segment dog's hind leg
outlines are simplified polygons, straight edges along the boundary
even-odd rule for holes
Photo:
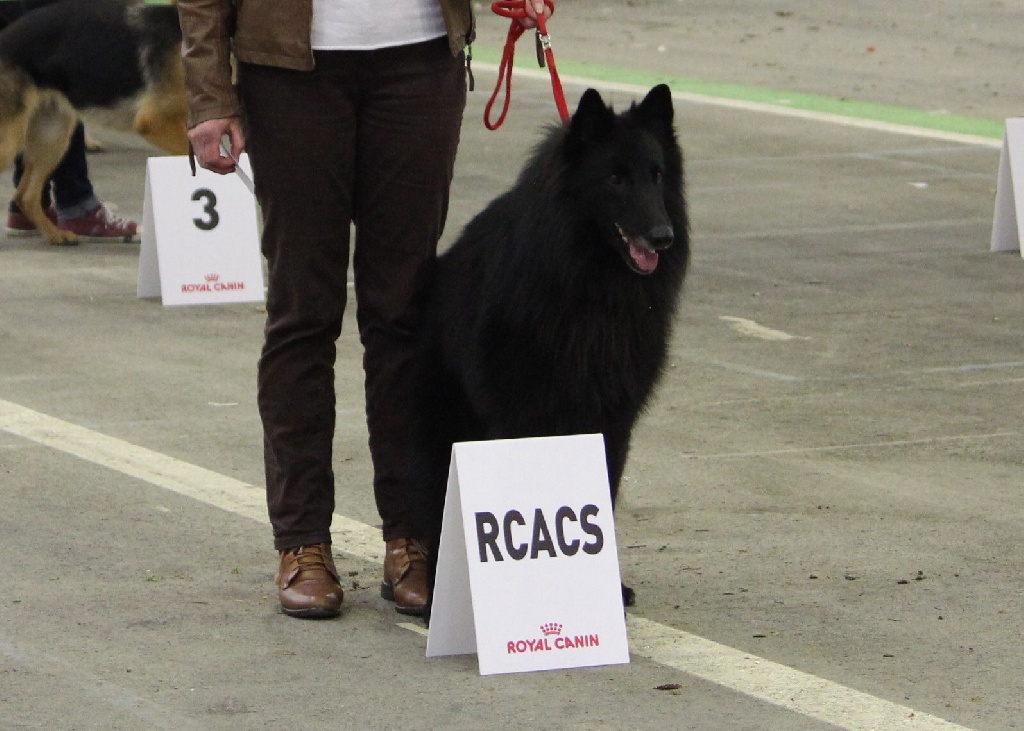
[[[24,155],[24,173],[14,195],[14,202],[52,245],[77,245],[77,238],[74,234],[60,230],[45,214],[41,205],[44,186],[48,184],[50,176],[67,151],[71,136],[78,118],[75,110],[64,96],[56,92],[45,92],[29,119],[25,136]]]

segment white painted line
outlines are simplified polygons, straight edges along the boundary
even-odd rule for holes
[[[646,619],[630,616],[627,623],[632,653],[785,709],[852,731],[890,731],[903,728],[912,728],[918,731],[964,731],[965,727],[866,694],[808,674]]]
[[[1014,369],[1024,367],[1024,362],[1017,361],[1015,362],[985,363],[977,364],[968,364],[956,366],[938,367],[925,368],[922,372],[929,373],[943,373],[968,372],[1003,369]]]
[[[686,458],[693,460],[728,459],[759,457],[834,451],[876,449],[911,446],[924,446],[950,442],[1008,438],[1019,439],[1020,432],[1006,431],[986,434],[956,435],[909,440],[900,440],[842,444],[813,447],[798,447],[760,451],[682,455]]]
[[[714,359],[698,360],[698,361],[727,370],[784,382],[794,382],[806,380],[805,377],[788,374],[779,373],[756,368],[740,364],[731,363]]]
[[[761,325],[754,320],[733,316],[722,315],[719,319],[733,323],[733,329],[742,334],[768,341],[808,340],[811,338],[797,336]]]
[[[695,363],[713,366],[726,370],[784,382],[813,381],[819,382],[857,380],[879,380],[888,379],[895,375],[904,375],[915,376],[931,374],[953,374],[995,370],[1012,370],[1024,368],[1024,362],[1008,362],[929,367],[925,368],[895,370],[883,373],[858,373],[822,376],[802,376],[775,372],[711,358],[691,357],[687,354],[677,353],[677,357],[688,357]],[[1006,380],[993,383],[1014,381]],[[965,383],[958,386],[970,385]]]
[[[171,457],[34,411],[0,399],[0,429],[207,504],[265,524],[269,523],[264,489]],[[335,513],[332,528],[332,541],[347,553],[372,562],[382,562],[385,555],[380,530]]]
[[[997,149],[1002,148],[1002,140],[986,137],[846,116],[830,113],[798,109],[781,105],[717,97],[685,92],[673,92],[672,97],[678,100],[751,112],[763,113],[874,131],[918,137]],[[636,95],[646,94],[649,89],[641,85],[621,83],[570,75],[560,75],[563,84],[590,87]],[[515,71],[516,76],[550,82],[549,71],[517,67]],[[474,62],[475,67],[497,73],[498,67],[493,64]]]
[[[637,616],[628,618],[631,652],[635,655],[808,717],[818,719],[850,731],[889,731],[903,727],[924,731],[970,731],[963,727],[711,641]],[[0,430],[259,522],[267,524],[264,491],[246,483],[0,399]],[[377,564],[383,559],[383,546],[379,530],[335,513],[333,535],[335,549]],[[411,623],[401,625],[422,635],[422,629]]]
[[[918,221],[893,223],[846,224],[833,226],[763,229],[748,232],[726,233],[709,233],[700,235],[703,241],[718,241],[759,240],[783,237],[822,236],[837,234],[849,234],[862,233],[877,234],[952,229],[973,227],[983,223],[991,224],[991,220],[986,218],[960,218],[958,219]],[[902,250],[891,249],[885,253],[897,253]],[[922,246],[921,250],[934,251],[933,247],[925,250]]]

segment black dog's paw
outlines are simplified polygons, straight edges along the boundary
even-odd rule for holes
[[[624,607],[631,607],[635,605],[635,593],[633,589],[623,584],[621,584],[622,599]]]

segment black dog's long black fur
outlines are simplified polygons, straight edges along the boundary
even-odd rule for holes
[[[689,258],[688,221],[684,199],[683,158],[674,130],[671,91],[662,84],[624,113],[616,114],[593,89],[585,92],[569,124],[550,130],[510,190],[496,199],[471,221],[451,248],[439,258],[422,341],[423,451],[417,472],[427,496],[430,535],[438,537],[451,445],[458,441],[592,433],[604,434],[613,504],[621,481],[634,425],[643,411],[664,368],[670,331]],[[624,601],[631,604],[632,592],[624,587]]]

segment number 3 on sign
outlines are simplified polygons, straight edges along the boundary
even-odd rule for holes
[[[216,209],[217,197],[213,191],[207,188],[202,188],[195,191],[191,196],[191,200],[196,201],[203,201],[205,204],[202,209],[207,218],[193,218],[193,222],[197,228],[203,231],[210,231],[216,228],[220,220],[220,216]]]
[[[161,296],[164,305],[264,301],[264,292],[262,260],[259,249],[255,197],[240,175],[221,175],[199,168],[193,177],[187,157],[150,157],[147,165],[146,192],[138,290],[139,297]],[[248,174],[248,157],[243,155],[237,168]]]

